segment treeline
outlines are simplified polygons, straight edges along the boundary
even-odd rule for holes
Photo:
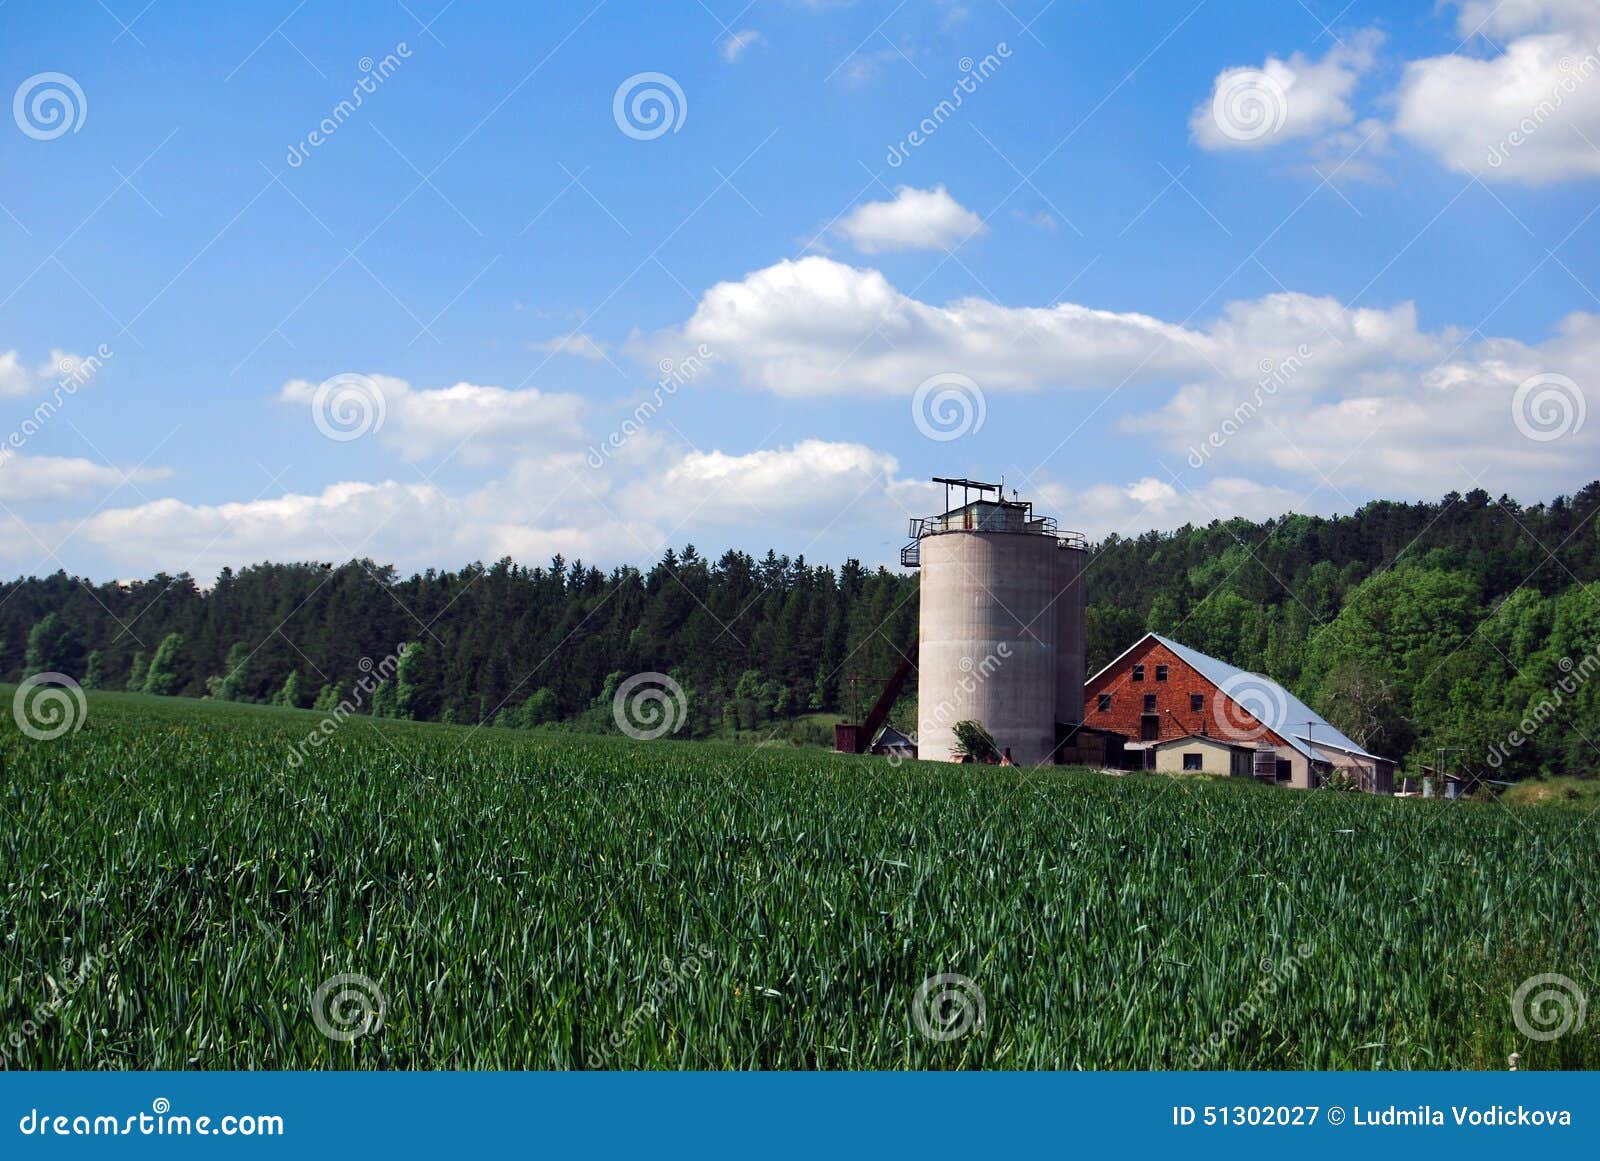
[[[690,547],[666,553],[653,568],[601,570],[557,557],[545,568],[511,562],[403,577],[371,560],[341,564],[263,564],[224,574],[204,592],[186,575],[98,585],[62,573],[0,585],[0,676],[13,681],[35,671],[63,671],[92,686],[299,706],[336,706],[375,668],[386,678],[359,708],[384,715],[529,728],[561,724],[611,729],[610,695],[627,675],[667,672],[683,689],[688,709],[679,735],[700,736],[769,728],[813,711],[852,717],[871,703],[916,633],[916,577],[848,562],[837,570],[769,552],[763,559],[732,551],[712,562]],[[1476,491],[1430,503],[1371,503],[1348,517],[1233,520],[1094,545],[1088,576],[1088,662],[1091,673],[1151,629],[1285,683],[1367,748],[1419,766],[1444,748],[1448,764],[1503,777],[1600,771],[1600,482],[1575,495],[1526,508]]]

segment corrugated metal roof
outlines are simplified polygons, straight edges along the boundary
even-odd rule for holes
[[[1285,688],[1265,676],[1230,665],[1161,635],[1152,633],[1153,637],[1308,758],[1320,762],[1330,761],[1328,755],[1315,750],[1315,743],[1324,742],[1362,757],[1377,758],[1362,749]],[[1312,743],[1305,742],[1308,724]]]

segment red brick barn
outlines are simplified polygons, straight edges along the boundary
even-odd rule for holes
[[[1393,793],[1393,762],[1365,752],[1278,683],[1208,656],[1168,638],[1150,632],[1090,679],[1085,686],[1084,726],[1122,734],[1131,764],[1153,767],[1156,744],[1192,736],[1211,737],[1253,746],[1257,752],[1252,766],[1257,776],[1295,787],[1309,787],[1335,769],[1347,770],[1370,792]]]

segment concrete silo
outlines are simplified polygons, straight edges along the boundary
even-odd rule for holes
[[[1035,516],[1031,502],[1005,499],[1001,487],[976,481],[935,479],[946,486],[946,510],[940,515],[912,521],[912,542],[902,555],[902,563],[922,568],[918,653],[918,757],[929,760],[949,760],[957,747],[953,726],[966,718],[980,722],[1020,765],[1051,761],[1065,730],[1082,722],[1084,540],[1075,534],[1059,535],[1053,518]],[[962,488],[962,504],[950,505],[950,488]]]

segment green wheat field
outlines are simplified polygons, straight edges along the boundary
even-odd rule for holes
[[[8,712],[0,723],[0,1067],[122,1069],[403,1068],[1088,1068],[1500,1069],[1600,1067],[1594,1018],[1547,1041],[1518,1029],[1512,996],[1529,977],[1555,972],[1600,996],[1600,921],[1587,891],[1600,880],[1600,836],[1583,810],[1292,792],[1222,781],[902,763],[803,749],[621,739],[351,719],[296,765],[290,756],[320,718],[309,712],[96,692],[79,729],[49,742],[24,737]],[[941,973],[964,977],[947,1005],[924,982]]]

